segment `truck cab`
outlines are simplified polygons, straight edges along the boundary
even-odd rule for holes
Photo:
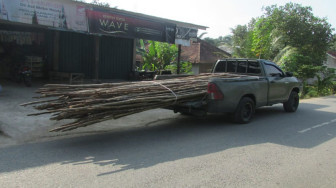
[[[254,76],[258,76],[260,80],[267,80],[267,87],[268,85],[267,94],[267,105],[270,105],[283,102],[287,100],[291,91],[296,88],[296,90],[299,94],[300,90],[300,87],[295,87],[299,81],[294,77],[292,73],[288,72],[284,73],[279,66],[272,62],[267,60],[259,59],[225,59],[223,60],[218,60],[213,68],[212,73],[230,73],[247,75]]]

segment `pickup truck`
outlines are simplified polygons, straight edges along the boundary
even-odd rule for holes
[[[174,112],[179,112],[183,114],[194,115],[204,115],[208,113],[228,113],[234,122],[241,123],[249,123],[255,113],[255,109],[264,106],[270,106],[279,103],[283,103],[283,107],[286,112],[295,112],[299,105],[299,94],[302,90],[302,83],[289,72],[284,73],[276,64],[268,60],[256,59],[224,59],[222,60],[218,60],[213,68],[212,73],[223,73],[240,74],[245,76],[237,78],[213,78],[209,81],[207,90],[208,96],[200,101],[191,101],[174,107]]]

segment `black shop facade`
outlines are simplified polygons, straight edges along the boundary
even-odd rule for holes
[[[204,27],[150,16],[116,9],[103,7],[82,3],[62,0],[56,1],[34,0],[0,0],[1,7],[0,12],[0,78],[9,78],[12,73],[13,67],[23,64],[31,66],[33,77],[44,79],[49,79],[52,74],[59,73],[77,73],[82,74],[85,79],[116,79],[127,80],[134,69],[136,53],[136,39],[143,39],[166,42],[173,44],[178,39],[177,34],[178,27],[188,28],[194,32],[198,29],[204,29]]]

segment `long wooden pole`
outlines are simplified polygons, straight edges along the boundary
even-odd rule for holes
[[[31,115],[51,114],[50,120],[58,120],[70,119],[75,121],[63,125],[51,131],[67,131],[86,126],[111,119],[115,119],[148,110],[158,108],[172,107],[182,105],[186,102],[191,101],[197,101],[205,99],[207,95],[207,86],[210,79],[214,78],[241,79],[256,79],[259,77],[253,77],[223,73],[221,74],[204,74],[193,76],[164,80],[147,81],[98,84],[78,85],[72,85],[50,84],[36,91],[40,94],[39,98],[54,97],[53,99],[32,102],[23,104],[23,106],[34,105],[35,109],[43,111]]]

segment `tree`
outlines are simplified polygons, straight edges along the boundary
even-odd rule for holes
[[[190,74],[194,73],[192,71],[192,64],[193,63],[189,62],[183,61],[185,62],[180,62],[180,73],[183,74]],[[168,70],[169,70],[174,73],[177,73],[177,63],[174,62],[164,68]]]
[[[205,41],[217,47],[222,46],[220,45],[232,46],[232,35],[227,35],[225,36],[219,36],[219,37],[214,39],[214,38],[207,37],[203,39]],[[199,38],[202,36],[203,36],[202,34]]]
[[[211,37],[207,37],[202,40],[206,41],[208,43],[214,45],[212,46],[216,46],[216,39],[210,38]]]
[[[110,7],[109,3],[105,2],[101,2],[100,0],[92,0],[91,4],[92,4],[104,7]]]
[[[104,7],[110,7],[109,3],[105,2],[101,2],[100,0],[92,0],[90,4],[91,4]],[[74,1],[81,2],[85,3],[87,1],[83,0],[71,0]],[[113,7],[116,8],[118,7]]]
[[[274,5],[266,7],[264,15],[256,19],[252,19],[248,26],[238,26],[234,29],[232,29],[234,45],[237,46],[235,52],[235,56],[240,57],[255,57],[273,60],[282,66],[285,70],[294,72],[296,76],[304,80],[314,77],[321,69],[326,52],[330,48],[333,38],[331,25],[323,17],[322,19],[314,16],[311,7],[305,7],[299,4],[287,3],[286,5],[278,7],[279,6]]]
[[[272,52],[272,39],[273,35],[272,34],[274,30],[274,27],[271,21],[271,20],[264,18],[259,18],[255,23],[252,33],[252,46],[251,50],[255,55],[256,57],[266,59],[271,59],[273,55]]]
[[[335,51],[336,51],[336,34],[334,34],[333,39],[332,43],[331,41],[330,49],[328,50]]]
[[[220,36],[219,38],[221,42],[220,46],[221,45],[227,45],[232,46],[233,41],[232,40],[232,35],[227,35],[223,37]]]
[[[316,65],[321,65],[325,57],[326,52],[332,39],[332,31],[331,26],[326,19],[317,18],[313,15],[311,7],[304,7],[298,4],[288,3],[284,6],[279,7],[275,6],[268,7],[265,9],[269,19],[274,23],[278,23],[275,26],[280,36],[286,38],[284,46],[288,46],[287,45],[298,48],[303,55],[306,55],[312,58]]]
[[[335,70],[336,69],[330,68],[325,67],[327,66],[323,66],[320,71],[320,74],[317,74],[317,90],[319,95],[328,95],[332,94],[332,91],[331,91],[335,85],[334,81],[336,77]]]
[[[178,49],[177,49],[176,45],[171,45],[167,43],[160,42],[154,41],[148,41],[140,40],[139,42],[140,46],[138,50],[137,50],[142,56],[144,63],[142,69],[154,71],[159,71],[164,70],[166,66],[170,65],[171,62],[174,62],[177,56]]]
[[[239,25],[235,27],[237,28],[232,28],[231,30],[233,34],[232,38],[232,42],[234,50],[233,56],[236,57],[253,58],[257,57],[253,53],[251,49],[252,48],[253,34],[251,30],[250,31],[251,28],[245,25]]]
[[[281,39],[278,43],[277,50],[273,51],[275,56],[274,60],[282,66],[285,70],[294,72],[294,74],[305,82],[308,78],[312,78],[318,75],[317,73],[321,72],[324,58],[332,40],[332,30],[330,25],[327,20],[318,18],[313,15],[311,7],[304,7],[298,4],[288,3],[284,6],[279,7],[275,6],[266,7],[265,19],[269,20],[273,25],[273,30],[276,35],[272,36],[273,40],[277,39]]]

